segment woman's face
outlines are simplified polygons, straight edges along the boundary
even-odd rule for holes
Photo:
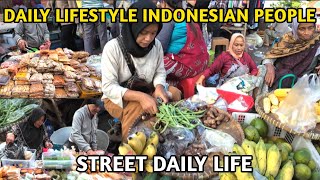
[[[34,126],[37,128],[40,128],[44,122],[45,118],[45,116],[42,116],[41,118],[34,122]]]
[[[232,48],[233,52],[237,55],[241,55],[243,52],[245,48],[245,44],[243,38],[239,36],[239,37],[236,38],[232,46]]]
[[[297,34],[299,38],[300,39],[306,41],[311,40],[315,32],[315,24],[311,23],[300,23],[297,30]]]
[[[158,24],[151,24],[148,26],[140,32],[136,40],[136,42],[140,47],[144,48],[148,47],[150,43],[154,40],[157,34],[158,30]]]

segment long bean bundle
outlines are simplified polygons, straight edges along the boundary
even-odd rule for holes
[[[205,111],[206,110],[203,110],[195,112],[185,107],[180,107],[179,108],[178,103],[174,105],[170,104],[165,104],[163,103],[159,108],[159,113],[156,114],[157,119],[158,119],[156,123],[154,125],[154,129],[159,132],[162,133],[169,127],[184,127],[188,129],[193,129],[198,126],[202,122],[198,119],[200,118],[204,115]]]

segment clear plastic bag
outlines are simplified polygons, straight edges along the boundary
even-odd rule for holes
[[[283,102],[283,103],[276,113],[279,117],[280,121],[299,133],[304,133],[311,129],[315,128],[317,119],[315,110],[314,105],[315,102],[320,99],[320,78],[315,74],[311,74],[309,75],[305,75],[299,79],[288,95]]]
[[[159,148],[159,153],[167,159],[168,159],[172,156],[181,155],[188,146],[190,144],[195,141],[195,134],[191,131],[185,128],[180,128],[174,127],[176,128],[168,128],[163,134],[165,141]]]
[[[206,143],[207,147],[207,153],[214,152],[221,152],[225,154],[231,153],[235,142],[237,141],[230,135],[221,131],[212,129],[207,129],[202,133],[201,137],[202,141]]]

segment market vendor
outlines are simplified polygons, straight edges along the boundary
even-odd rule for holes
[[[50,49],[51,44],[49,31],[46,23],[29,23],[19,22],[15,28],[14,31],[14,39],[16,43],[21,51],[25,52],[27,51],[26,47],[41,49]]]
[[[8,132],[6,136],[6,141],[0,144],[0,158],[2,158],[5,154],[5,148],[7,144],[15,142],[14,141],[15,137],[14,133],[10,132]]]
[[[125,140],[128,134],[128,130],[133,124],[137,117],[143,113],[155,114],[158,112],[156,98],[161,98],[165,103],[169,101],[169,96],[165,89],[166,83],[166,73],[163,60],[163,51],[161,43],[155,38],[162,28],[162,23],[152,22],[154,23],[143,23],[143,16],[142,9],[146,8],[157,9],[156,5],[151,1],[139,1],[132,4],[131,8],[137,8],[137,18],[138,22],[134,23],[124,23],[121,31],[121,36],[108,42],[104,48],[101,65],[102,73],[102,87],[104,104],[105,108],[111,116],[117,118],[121,121],[122,129],[122,139]],[[175,87],[169,86],[167,91],[170,91],[172,101],[176,101],[181,99],[181,92]],[[131,78],[133,74],[141,80]]]
[[[77,151],[82,151],[87,153],[87,155],[94,155],[96,150],[97,150],[97,141],[96,136],[98,121],[98,117],[97,115],[101,108],[100,107],[102,103],[100,99],[89,99],[86,101],[86,105],[82,107],[76,111],[73,117],[71,134],[68,140],[65,144],[65,146],[71,149],[73,145]]]
[[[267,68],[267,72],[265,77],[265,81],[268,86],[272,89],[276,89],[281,78],[282,77],[287,74],[293,74],[300,78],[303,74],[316,73],[320,74],[320,67],[319,63],[320,57],[320,34],[316,33],[316,27],[315,23],[298,23],[295,17],[292,24],[292,33],[285,35],[282,40],[279,44],[284,50],[277,54],[271,54],[270,52],[277,52],[273,49],[268,53],[266,54],[266,58],[263,62]],[[282,88],[287,88],[291,87],[291,79],[288,78],[282,81]],[[294,53],[292,55],[292,47],[300,47],[295,49],[299,49]],[[278,52],[281,47],[275,47]]]
[[[29,149],[36,149],[37,155],[36,154],[37,159],[41,158],[41,156],[43,148],[52,148],[53,146],[47,135],[46,129],[44,125],[44,122],[46,118],[46,114],[44,110],[40,108],[35,108],[37,109],[34,109],[26,122],[18,124],[18,125],[12,127],[13,132],[15,136],[14,141],[18,144],[22,145],[28,148]]]

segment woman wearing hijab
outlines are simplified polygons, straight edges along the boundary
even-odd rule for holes
[[[43,148],[52,148],[53,146],[48,137],[46,131],[44,124],[44,122],[46,118],[46,113],[41,108],[37,108],[32,111],[32,112],[27,121],[27,122],[22,123],[13,127],[13,132],[15,136],[15,141],[16,143],[27,147],[30,149],[36,149],[37,153],[36,157],[37,157],[38,160],[41,156],[41,155]]]
[[[231,38],[228,50],[224,52],[218,56],[210,67],[201,75],[196,84],[200,85],[204,85],[204,80],[212,76],[220,77],[219,81],[218,86],[221,85],[228,80],[234,77],[240,76],[246,74],[248,74],[256,76],[258,73],[258,69],[255,63],[251,57],[248,53],[244,51],[245,47],[245,39],[243,35],[239,33],[234,33]]]
[[[299,77],[314,72],[320,74],[319,58],[320,50],[320,34],[316,33],[316,28],[315,23],[298,23],[296,17],[292,24],[292,33],[284,35],[280,43],[274,48],[270,52],[266,53],[266,58],[263,63],[267,69],[267,73],[265,77],[265,81],[268,86],[275,90],[278,86],[279,81],[284,75],[289,74],[293,74]],[[291,82],[288,78],[282,81],[282,88],[291,87]]]
[[[173,21],[164,24],[164,27],[159,34],[157,38],[161,43],[164,50],[164,62],[165,68],[167,72],[167,80],[172,84],[176,84],[180,81],[187,78],[193,77],[204,71],[208,63],[209,55],[207,51],[207,47],[200,28],[197,23],[188,23],[184,22],[178,23]],[[181,0],[163,0],[161,3],[161,8],[167,8],[171,10],[181,8]]]
[[[156,98],[160,98],[165,103],[169,101],[170,93],[172,101],[178,101],[181,97],[181,92],[172,86],[168,88],[169,93],[165,90],[166,82],[166,73],[163,62],[163,52],[161,44],[155,37],[160,31],[162,27],[162,23],[143,23],[143,16],[142,9],[147,8],[156,9],[156,5],[152,2],[147,0],[134,3],[129,7],[138,9],[137,14],[137,18],[138,22],[134,23],[124,23],[121,31],[121,35],[117,38],[109,41],[104,48],[102,56],[102,87],[104,104],[105,108],[111,116],[117,118],[121,121],[122,129],[122,139],[126,139],[129,129],[133,124],[137,117],[143,113],[154,114],[158,113]],[[137,83],[130,83],[136,81],[131,77],[138,77],[141,81]],[[137,87],[143,81],[145,85],[142,89]]]

